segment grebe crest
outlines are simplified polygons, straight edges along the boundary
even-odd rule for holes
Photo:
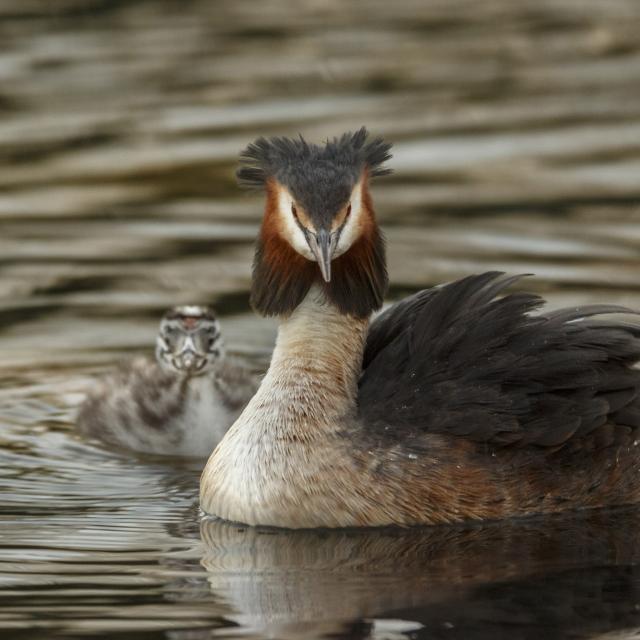
[[[216,370],[225,356],[225,350],[218,320],[210,307],[191,305],[172,307],[162,318],[156,342],[156,360],[164,371],[188,375],[204,375]]]
[[[363,318],[381,306],[387,283],[384,242],[375,220],[368,184],[370,179],[390,173],[383,163],[390,158],[390,145],[378,138],[368,141],[366,129],[325,142],[323,146],[307,143],[304,139],[260,138],[246,148],[241,156],[242,166],[237,173],[240,184],[246,187],[266,189],[267,198],[264,220],[257,244],[253,270],[252,305],[263,315],[281,315],[289,313],[299,305],[315,282],[319,284],[327,297],[341,312]]]

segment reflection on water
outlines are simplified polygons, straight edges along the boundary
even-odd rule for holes
[[[538,274],[530,284],[557,306],[605,300],[640,308],[640,49],[636,28],[640,7],[635,0],[517,3],[506,0],[302,2],[225,3],[217,1],[76,0],[0,2],[0,479],[0,628],[10,637],[205,638],[239,634],[253,637],[482,638],[594,637],[610,630],[625,638],[640,627],[636,544],[637,513],[623,512],[469,530],[290,534],[252,531],[199,519],[197,509],[198,464],[128,456],[79,439],[73,432],[73,411],[94,379],[122,358],[151,348],[160,314],[170,305],[193,302],[213,304],[219,310],[229,347],[259,369],[265,366],[276,331],[272,321],[254,318],[247,306],[252,241],[260,221],[261,197],[239,193],[233,182],[235,155],[256,134],[303,132],[314,140],[365,124],[395,142],[394,175],[374,187],[377,209],[388,239],[392,298],[432,284],[489,268]]]
[[[422,629],[420,637],[437,637],[454,629],[457,638],[493,638],[509,625],[517,637],[538,637],[551,627],[553,637],[580,635],[640,623],[640,609],[621,604],[626,600],[635,604],[640,596],[640,541],[636,533],[640,518],[637,511],[622,510],[607,513],[585,514],[465,528],[438,527],[406,530],[289,532],[241,527],[210,519],[202,521],[201,534],[206,551],[202,561],[212,590],[223,595],[232,612],[228,617],[246,629],[277,638],[314,638],[351,631],[355,637],[370,637],[377,617],[414,622],[412,630]],[[367,631],[357,636],[352,629]]]

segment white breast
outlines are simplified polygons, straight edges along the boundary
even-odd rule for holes
[[[176,453],[179,455],[205,457],[212,451],[235,420],[240,412],[229,408],[220,392],[214,385],[212,379],[207,375],[190,380],[185,414],[179,419],[180,425],[176,425],[183,433],[183,438],[178,445]]]

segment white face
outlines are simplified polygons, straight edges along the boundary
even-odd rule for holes
[[[304,211],[285,187],[278,185],[277,192],[277,202],[278,212],[281,223],[281,233],[295,251],[310,261],[317,261],[317,257],[311,249],[301,225],[314,234],[318,231]],[[335,233],[336,244],[331,258],[338,257],[349,249],[362,233],[364,218],[366,214],[362,205],[362,182],[358,182],[353,189],[350,199],[342,211],[338,212],[331,229],[332,237]]]
[[[335,252],[333,257],[337,257],[347,251],[360,236],[362,232],[365,213],[362,206],[362,182],[358,182],[352,192],[350,200],[351,211],[345,222],[339,237]]]

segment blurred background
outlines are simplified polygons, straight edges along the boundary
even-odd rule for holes
[[[50,565],[38,568],[51,582],[74,561],[115,563],[109,553],[125,551],[138,562],[137,585],[174,584],[159,578],[158,560],[141,555],[140,538],[167,549],[193,552],[194,542],[166,526],[189,512],[194,533],[197,468],[187,470],[140,464],[79,442],[73,433],[73,410],[95,378],[125,356],[151,348],[161,313],[176,303],[211,303],[218,309],[229,348],[261,367],[266,363],[276,330],[272,321],[255,318],[247,305],[252,248],[262,211],[261,196],[241,192],[234,183],[237,153],[257,135],[299,134],[317,142],[363,125],[394,143],[393,175],[376,183],[373,198],[387,237],[391,283],[389,299],[473,272],[494,269],[537,274],[527,285],[545,295],[553,307],[601,300],[640,307],[640,4],[635,0],[481,0],[301,0],[221,0],[0,0],[0,488],[3,492],[5,539],[14,541],[5,578],[28,594],[32,584],[16,564],[29,555],[19,549],[36,549]],[[93,601],[75,603],[95,617],[111,615]],[[103,584],[95,570],[84,584]]]
[[[640,46],[637,35],[640,6],[635,0],[561,0],[534,2],[442,0],[257,2],[72,0],[0,2],[0,162],[0,341],[5,365],[29,365],[36,347],[39,362],[56,363],[89,351],[93,360],[110,350],[136,349],[150,344],[159,314],[169,305],[193,301],[214,303],[223,315],[246,314],[252,245],[262,210],[261,196],[241,193],[234,183],[237,153],[258,134],[302,134],[317,141],[363,125],[395,143],[394,176],[376,184],[375,203],[388,238],[392,296],[490,267],[537,274],[531,284],[562,304],[593,298],[635,304],[640,294]],[[238,338],[253,339],[244,324],[226,322],[228,332],[238,325]]]

